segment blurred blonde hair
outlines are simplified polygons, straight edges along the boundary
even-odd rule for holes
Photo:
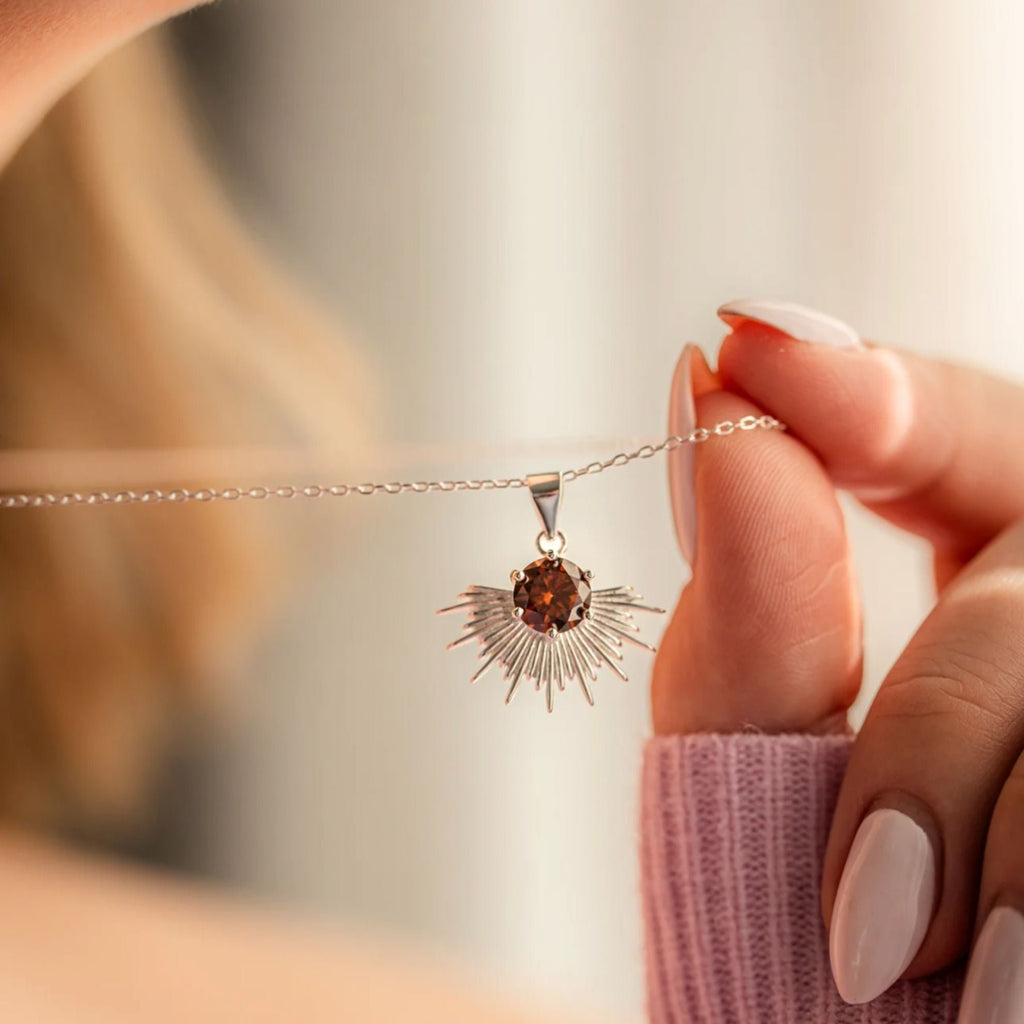
[[[333,435],[355,446],[365,414],[366,375],[357,361],[243,233],[202,157],[187,123],[166,42],[152,33],[108,58],[54,108],[0,175],[0,443],[4,449],[237,445]],[[113,819],[135,805],[181,716],[203,702],[227,645],[245,637],[267,608],[283,552],[270,520],[238,505],[206,505],[8,511],[0,516],[0,814],[36,820]]]

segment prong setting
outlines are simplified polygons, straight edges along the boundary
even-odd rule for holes
[[[497,665],[508,685],[505,701],[509,704],[524,682],[533,682],[535,690],[543,692],[546,709],[552,710],[555,693],[562,691],[575,679],[589,705],[595,704],[591,687],[601,667],[607,667],[625,682],[629,680],[621,664],[625,645],[655,650],[636,636],[639,630],[632,620],[635,612],[663,614],[662,609],[644,603],[644,599],[630,587],[614,587],[590,591],[589,602],[578,619],[561,627],[549,623],[541,630],[523,620],[524,610],[515,603],[513,590],[472,585],[460,597],[460,602],[441,611],[466,613],[467,619],[461,636],[449,646],[462,646],[475,640],[479,643],[481,664],[471,680],[475,682]],[[527,577],[522,569],[509,574],[514,584]],[[588,570],[579,576],[589,584],[594,574]]]

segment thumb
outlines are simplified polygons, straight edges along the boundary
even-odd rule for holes
[[[834,489],[818,461],[803,444],[782,431],[752,431],[711,438],[706,444],[686,445],[669,453],[670,488],[679,546],[694,570],[664,635],[652,677],[652,708],[655,732],[664,734],[755,728],[773,732],[816,730],[845,711],[858,692],[861,676],[860,610],[844,524]],[[683,352],[673,383],[669,428],[673,435],[762,412],[747,399],[721,390],[698,348],[689,345]]]

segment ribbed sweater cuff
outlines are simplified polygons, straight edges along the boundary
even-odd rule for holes
[[[645,749],[642,801],[642,858],[649,1014],[654,1024],[954,1024],[961,978],[957,971],[920,981],[899,983],[870,1005],[850,1006],[842,1001],[832,980],[818,901],[825,842],[852,741],[845,737],[765,736],[744,734],[656,738]]]

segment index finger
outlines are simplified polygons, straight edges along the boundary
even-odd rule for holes
[[[851,328],[813,311],[789,303],[746,301],[723,305],[718,314],[734,328],[722,347],[718,366],[723,379],[783,421],[822,460],[832,480],[888,520],[931,541],[942,559],[965,562],[1006,526],[1024,514],[1024,388],[977,370],[880,347],[863,345]]]

